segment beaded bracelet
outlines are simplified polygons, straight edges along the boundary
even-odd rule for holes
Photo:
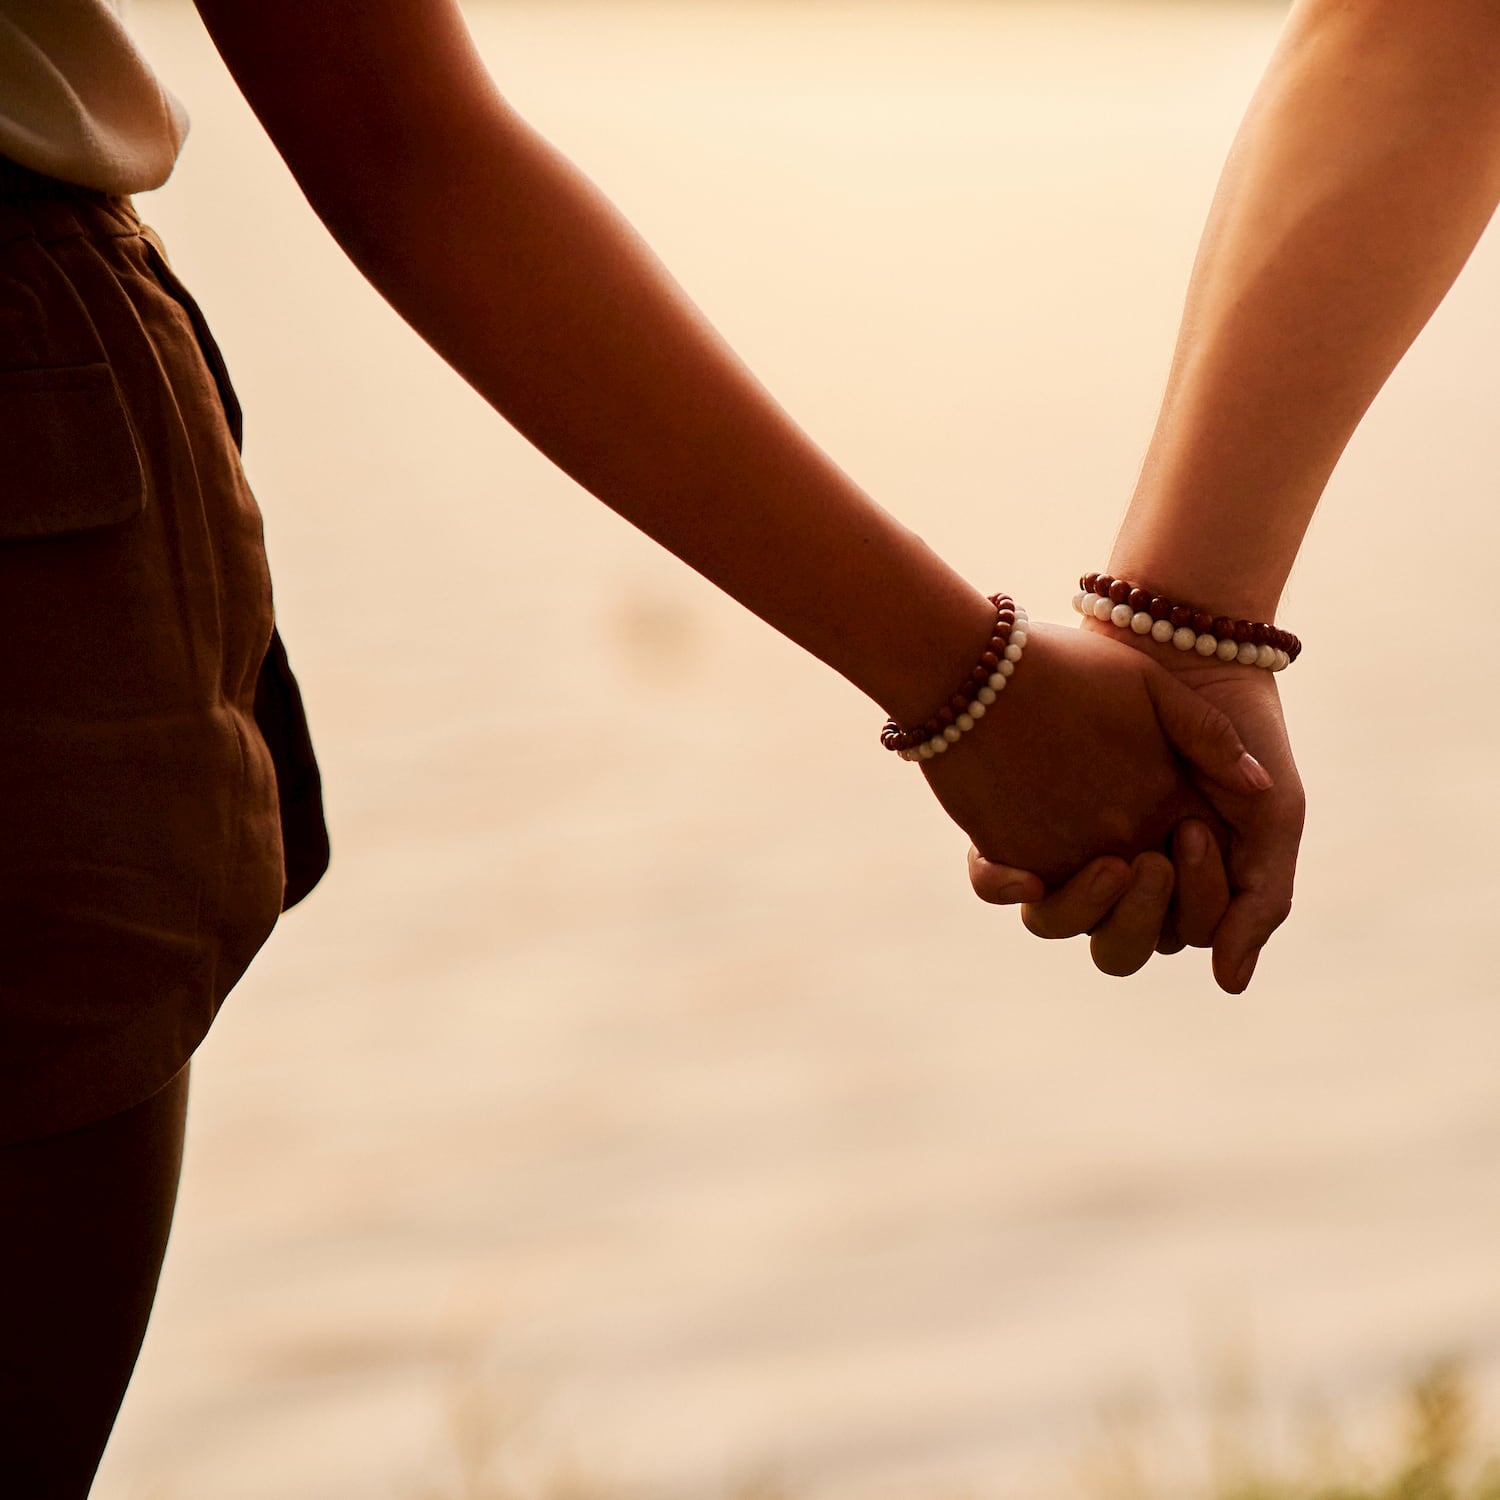
[[[1008,594],[989,595],[998,613],[990,642],[978,662],[942,707],[915,729],[902,729],[893,718],[883,727],[880,737],[882,745],[909,761],[930,759],[945,752],[980,720],[1005,688],[1027,644],[1029,617]]]
[[[1190,606],[1175,603],[1129,582],[1101,573],[1087,573],[1080,578],[1080,590],[1072,600],[1076,612],[1142,635],[1149,633],[1154,641],[1222,660],[1279,672],[1297,658],[1303,648],[1297,636],[1267,623],[1233,619]]]

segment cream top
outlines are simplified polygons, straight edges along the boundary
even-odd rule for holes
[[[126,31],[122,18],[123,0],[0,0],[0,154],[36,171],[118,195],[158,188],[169,177],[188,129],[188,117],[180,102],[162,85]]]

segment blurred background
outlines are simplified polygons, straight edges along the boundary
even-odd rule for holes
[[[688,1500],[759,1482],[820,1500],[1076,1495],[1101,1425],[1146,1411],[1162,1469],[1190,1484],[1225,1360],[1263,1392],[1271,1443],[1316,1408],[1359,1430],[1431,1358],[1466,1359],[1482,1411],[1500,1394],[1500,1128],[1494,658],[1481,569],[1500,553],[1500,247],[1491,236],[1371,413],[1332,485],[1283,611],[1309,648],[1282,683],[1311,805],[1295,914],[1241,999],[1216,992],[1201,953],[1155,962],[1129,982],[1097,976],[1082,944],[1043,945],[968,893],[963,838],[877,738],[880,712],[556,474],[395,319],[321,230],[181,0],[135,0],[133,28],[195,122],[174,180],[140,202],[219,334],[247,412],[246,463],[264,511],[281,619],[324,766],[335,856],[331,875],[273,936],[197,1057],[185,1185],[155,1320],[95,1496],[311,1500],[459,1493],[464,1443],[498,1435],[514,1474],[604,1474],[621,1494]],[[466,12],[508,96],[604,186],[788,407],[867,488],[977,582],[1063,621],[1078,572],[1102,564],[1149,432],[1199,227],[1226,148],[1283,17],[1281,4],[1152,0],[471,0]]]

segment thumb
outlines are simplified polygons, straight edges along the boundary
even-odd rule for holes
[[[1256,804],[1261,809],[1230,864],[1235,887],[1232,901],[1213,935],[1213,967],[1218,984],[1229,993],[1241,993],[1248,985],[1261,949],[1290,914],[1296,860],[1301,831],[1300,811],[1274,809],[1272,800]]]
[[[1154,667],[1146,676],[1146,684],[1162,730],[1173,747],[1203,777],[1229,792],[1258,794],[1267,791],[1275,784],[1266,769],[1247,751],[1231,720],[1201,695],[1188,688],[1163,669]]]

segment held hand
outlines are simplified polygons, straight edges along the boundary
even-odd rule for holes
[[[1305,817],[1305,797],[1287,735],[1275,674],[1257,668],[1208,660],[1134,635],[1128,637],[1100,623],[1085,620],[1081,631],[1095,638],[1106,638],[1153,660],[1231,719],[1248,747],[1273,776],[1274,788],[1253,797],[1238,796],[1218,782],[1200,782],[1203,792],[1229,828],[1228,869],[1234,894],[1213,938],[1215,976],[1222,987],[1234,994],[1246,989],[1261,949],[1290,912],[1296,863]]]
[[[1174,827],[1186,819],[1214,819],[1214,810],[1184,774],[1183,761],[1232,808],[1255,800],[1267,778],[1247,755],[1229,719],[1153,664],[1117,642],[1033,622],[1025,659],[991,714],[950,753],[922,764],[934,794],[975,843],[974,886],[987,900],[1039,900],[1027,924],[1045,936],[1064,936],[1084,912],[1090,927],[1109,914],[1095,932],[1095,961],[1109,973],[1133,973],[1155,948],[1174,877],[1171,862],[1161,854]],[[1224,892],[1214,881],[1215,852],[1210,844],[1205,862],[1183,884],[1197,899],[1180,925],[1202,928],[1205,906],[1216,923]],[[1062,890],[1041,903],[1042,881],[1065,881]],[[994,875],[1010,888],[994,889]]]
[[[1089,933],[1092,960],[1101,971],[1121,978],[1137,972],[1154,953],[1175,953],[1187,946],[1209,948],[1231,898],[1214,825],[1188,818],[1172,830],[1171,858],[1160,852],[1144,852],[1129,863],[1117,856],[1104,856],[1090,862],[1060,886],[1048,890],[1035,875],[987,860],[972,847],[969,854],[970,883],[981,899],[996,904],[1020,904],[1022,921],[1032,934],[1049,939],[1066,939]]]

